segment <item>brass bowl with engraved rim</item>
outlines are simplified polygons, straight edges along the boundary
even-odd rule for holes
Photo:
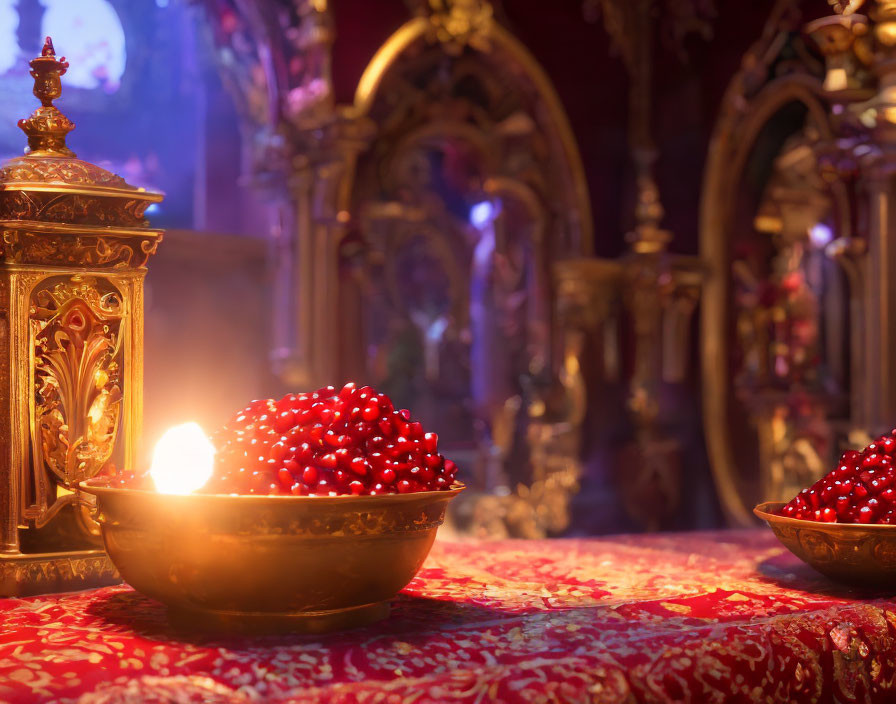
[[[766,522],[783,545],[800,559],[831,579],[856,586],[879,587],[896,587],[896,525],[829,523],[784,517],[778,513],[785,504],[781,502],[765,502],[754,507],[754,514]]]
[[[104,486],[101,480],[89,480],[79,484],[82,492],[96,497],[95,519],[99,523],[106,551],[124,580],[138,591],[167,605],[173,621],[210,630],[323,632],[364,625],[385,617],[389,611],[388,601],[411,581],[427,557],[450,500],[465,488],[459,482],[449,490],[394,495],[321,497],[237,495],[168,495],[151,491]]]

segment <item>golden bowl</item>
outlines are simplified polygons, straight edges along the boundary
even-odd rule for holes
[[[754,513],[768,524],[782,544],[799,558],[823,574],[837,581],[859,586],[878,587],[896,587],[896,525],[828,523],[791,518],[778,515],[784,502],[766,502],[754,507]]]
[[[389,610],[388,601],[411,581],[427,557],[450,500],[464,489],[459,483],[450,490],[393,495],[318,497],[238,495],[168,495],[150,491],[103,486],[102,481],[81,482],[80,490],[96,497],[95,519],[99,523],[106,551],[124,580],[137,590],[167,605],[173,619],[206,629],[227,630],[320,632],[364,625],[385,617]]]

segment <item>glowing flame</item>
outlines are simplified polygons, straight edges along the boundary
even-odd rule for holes
[[[191,422],[169,428],[155,445],[150,472],[158,492],[169,494],[189,494],[202,487],[212,477],[215,448],[197,423]]]

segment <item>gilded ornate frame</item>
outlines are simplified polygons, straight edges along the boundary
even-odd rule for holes
[[[712,470],[723,509],[731,523],[746,526],[754,524],[750,506],[746,505],[737,488],[737,473],[729,433],[729,398],[730,384],[728,364],[729,342],[727,338],[730,284],[728,240],[726,234],[730,227],[737,186],[745,164],[759,132],[782,107],[797,100],[807,107],[807,122],[817,129],[822,140],[829,140],[835,137],[829,112],[824,103],[824,89],[821,81],[808,74],[796,73],[773,79],[752,95],[747,88],[755,76],[767,73],[776,56],[775,43],[780,35],[767,27],[762,39],[750,49],[724,96],[721,115],[717,121],[709,147],[703,183],[700,207],[700,251],[711,272],[704,285],[701,303],[701,349],[703,414],[706,439]],[[851,205],[842,181],[829,182],[830,194],[836,204],[842,236],[848,235]],[[771,23],[786,21],[780,14],[773,14]]]
[[[564,161],[569,169],[569,177],[580,217],[580,240],[581,254],[587,256],[593,254],[593,226],[591,209],[584,169],[574,134],[560,100],[548,76],[531,53],[518,39],[496,22],[488,21],[479,29],[483,37],[475,45],[478,50],[489,53],[504,53],[532,86],[547,110],[548,120],[564,150]],[[352,110],[354,117],[365,117],[369,115],[384,77],[396,61],[415,43],[430,37],[432,30],[431,20],[419,15],[408,21],[392,34],[378,50],[365,68],[356,88]]]

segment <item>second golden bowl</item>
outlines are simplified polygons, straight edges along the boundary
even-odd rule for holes
[[[125,581],[139,591],[167,605],[172,617],[201,627],[234,630],[321,632],[371,623],[388,615],[388,601],[410,582],[427,557],[450,500],[464,488],[460,484],[447,491],[413,493],[401,495],[314,497],[213,495],[170,495],[141,490],[114,488],[90,481],[80,483],[81,490],[96,497],[96,515],[109,556]]]
[[[791,518],[779,515],[784,502],[766,502],[754,507],[754,513],[766,522],[784,546],[799,558],[823,574],[837,581],[858,586],[877,587],[896,587],[896,525],[828,523]]]

